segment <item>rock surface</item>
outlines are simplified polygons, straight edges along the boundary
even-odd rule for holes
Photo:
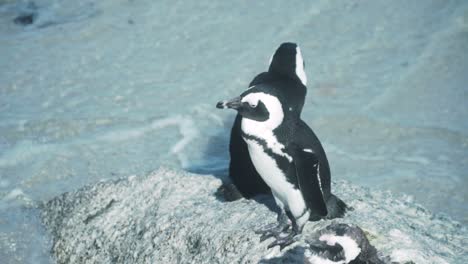
[[[308,249],[306,241],[313,239],[317,231],[328,225],[333,221],[309,222],[306,226],[300,242],[290,246],[281,253],[278,248],[267,250],[270,239],[261,243],[253,230],[274,221],[277,217],[271,208],[270,199],[264,197],[263,201],[243,200],[227,202],[216,196],[216,191],[222,184],[221,180],[208,175],[197,175],[163,168],[143,177],[132,176],[123,180],[100,182],[74,192],[65,193],[47,202],[42,205],[42,219],[53,238],[52,253],[58,263],[239,263],[304,262]],[[354,209],[343,219],[334,220],[334,222],[348,223],[360,226],[381,256],[386,256],[389,261],[424,263],[462,263],[468,256],[465,249],[467,233],[466,227],[443,217],[431,214],[405,197],[395,198],[388,192],[374,192],[339,181],[333,187],[335,192]]]

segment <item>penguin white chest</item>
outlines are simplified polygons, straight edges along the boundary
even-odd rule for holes
[[[254,140],[246,139],[245,140],[248,146],[249,153],[253,164],[255,168],[259,174],[265,182],[273,191],[283,203],[283,204],[288,205],[290,201],[291,194],[296,193],[300,196],[300,191],[294,188],[293,184],[287,181],[287,178],[285,174],[278,166],[274,158],[273,158],[266,153],[264,148],[258,143]]]
[[[280,192],[286,185],[291,185],[286,180],[286,176],[282,170],[280,170],[275,160],[265,152],[264,148],[254,140],[246,140],[248,147],[249,153],[253,163],[257,171],[266,183],[276,192]]]
[[[281,206],[287,207],[295,215],[301,215],[306,208],[304,199],[300,190],[295,188],[293,184],[288,182],[286,172],[279,168],[275,159],[266,152],[267,151],[275,156],[286,158],[289,162],[293,162],[292,157],[284,151],[285,146],[278,141],[272,130],[282,122],[283,116],[283,112],[278,112],[272,116],[267,122],[268,124],[263,123],[244,118],[242,119],[241,128],[245,135],[244,139],[247,144],[250,157],[256,170],[265,182],[272,190],[275,200],[279,200],[282,204]],[[260,145],[257,140],[263,141],[265,145]],[[278,100],[279,105],[281,106]]]

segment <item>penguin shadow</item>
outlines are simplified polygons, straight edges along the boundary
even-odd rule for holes
[[[223,119],[223,128],[218,130],[214,135],[209,138],[205,147],[202,151],[200,161],[184,169],[191,173],[207,175],[212,175],[222,181],[222,185],[217,189],[214,195],[220,201],[227,203],[237,201],[241,199],[245,199],[232,182],[229,177],[229,164],[230,160],[229,149],[230,135],[235,116]],[[252,200],[267,207],[271,211],[278,213],[279,209],[276,204],[272,195],[259,195],[251,199]]]
[[[207,175],[211,175],[220,179],[224,183],[229,181],[229,149],[230,131],[234,118],[225,118],[223,121],[223,127],[210,137],[208,139],[204,149],[202,149],[199,161],[184,169],[191,173]]]
[[[293,248],[288,250],[284,253],[281,256],[268,259],[261,260],[259,263],[264,264],[273,264],[294,263],[309,263],[305,258],[305,253],[307,248],[303,246],[297,246]]]

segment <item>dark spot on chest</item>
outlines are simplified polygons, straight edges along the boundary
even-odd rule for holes
[[[255,136],[249,135],[243,132],[242,131],[242,136],[245,141],[253,141],[260,145],[264,152],[270,157],[274,160],[280,170],[282,170],[286,176],[288,182],[292,183],[293,185],[297,187],[297,181],[295,175],[295,168],[293,163],[289,161],[289,159],[281,155],[274,153],[272,149],[268,147],[268,146],[265,140]],[[285,152],[283,152],[287,154],[289,153]]]

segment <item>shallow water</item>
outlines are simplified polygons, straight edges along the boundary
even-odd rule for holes
[[[411,195],[416,202],[437,213],[442,213],[464,224],[468,223],[467,189],[468,185],[468,103],[468,1],[458,1],[336,1],[250,1],[213,3],[206,1],[175,3],[171,1],[74,1],[41,0],[36,2],[0,0],[0,156],[0,258],[12,263],[37,261],[48,262],[47,243],[34,210],[38,202],[102,179],[145,174],[162,165],[206,173],[225,174],[228,160],[227,152],[228,134],[234,114],[214,109],[216,101],[238,95],[256,74],[265,70],[271,54],[282,41],[296,41],[301,45],[309,81],[307,98],[303,116],[322,140],[330,160],[333,178],[346,180],[373,188]],[[23,14],[33,14],[34,20],[31,25],[17,25],[12,20]]]

